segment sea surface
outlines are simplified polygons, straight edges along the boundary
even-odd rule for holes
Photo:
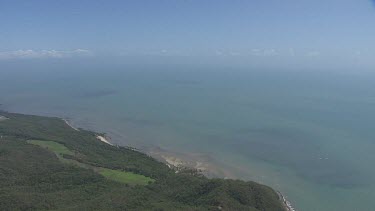
[[[136,66],[108,68],[70,67],[54,69],[30,70],[25,67],[14,69],[10,66],[0,70],[0,108],[9,111],[33,114],[64,117],[80,127],[108,133],[116,144],[135,146],[139,148],[152,146],[175,152],[203,154],[221,164],[223,168],[230,167],[237,178],[256,181],[270,186],[281,191],[298,210],[308,211],[355,210],[375,210],[375,74],[350,72],[265,70],[185,67],[156,65],[147,67]]]

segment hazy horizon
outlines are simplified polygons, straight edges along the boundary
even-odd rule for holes
[[[287,0],[282,2],[275,0],[266,1],[242,0],[229,1],[219,0],[195,1],[171,0],[149,1],[144,0],[116,1],[48,1],[39,0],[31,2],[21,1],[2,1],[0,11],[0,24],[2,28],[0,35],[0,65],[28,60],[37,60],[47,62],[57,60],[106,63],[169,64],[191,65],[202,64],[261,68],[296,69],[323,69],[328,70],[351,69],[363,69],[370,70],[375,68],[375,26],[375,3],[369,0],[333,0],[305,1]]]

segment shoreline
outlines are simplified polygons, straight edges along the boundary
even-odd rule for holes
[[[99,136],[104,138],[108,142],[105,134],[80,128],[78,132],[67,126],[65,122],[60,118],[0,112],[5,117],[12,119],[12,122],[1,122],[0,126],[6,138],[3,143],[5,148],[10,150],[11,157],[6,157],[5,161],[12,160],[19,161],[10,166],[15,168],[14,172],[25,169],[22,175],[27,179],[37,174],[41,169],[64,170],[56,172],[66,177],[54,177],[47,185],[59,184],[63,191],[67,186],[77,192],[99,185],[104,195],[93,202],[97,204],[102,202],[103,197],[109,202],[102,205],[103,209],[115,209],[119,207],[118,201],[112,202],[111,198],[116,197],[121,200],[130,198],[136,205],[137,209],[153,209],[219,209],[242,209],[285,210],[275,191],[258,183],[241,180],[209,179],[200,174],[197,170],[182,167],[169,169],[165,164],[154,159],[149,155],[134,151],[130,147],[109,146],[99,140]],[[83,204],[68,192],[61,196],[64,202],[77,202],[77,207],[85,208],[87,204]],[[44,200],[37,196],[34,201],[38,202],[41,208],[45,207]],[[38,181],[31,187],[31,191],[41,189]],[[183,160],[171,160],[165,157],[170,162],[175,162],[175,165],[183,165]],[[11,199],[9,205],[5,203],[4,209],[14,206]],[[129,203],[125,200],[125,204],[121,205],[126,210]],[[44,171],[42,176],[49,176],[51,172]],[[38,168],[27,169],[30,163]],[[51,193],[48,197],[54,200],[55,194]],[[71,178],[77,176],[77,181],[72,183]],[[89,205],[88,210],[97,207]],[[44,160],[51,160],[51,162],[41,162]],[[176,194],[183,198],[175,198]],[[23,197],[20,201],[21,205],[24,201]],[[203,198],[202,203],[196,203]],[[135,208],[130,204],[129,209]],[[147,186],[144,190],[141,186]],[[246,199],[252,199],[244,203]],[[61,207],[66,205],[62,202]],[[97,168],[102,171],[97,172]],[[17,177],[17,173],[12,176]],[[142,197],[140,201],[138,195]],[[60,206],[58,201],[56,206]],[[119,195],[113,195],[112,192]],[[155,186],[151,185],[155,182]]]
[[[161,162],[165,163],[168,167],[172,169],[176,169],[176,173],[178,173],[178,169],[185,167],[195,169],[206,177],[211,178],[235,179],[239,179],[231,172],[234,172],[229,169],[236,170],[228,165],[224,169],[225,164],[220,164],[208,155],[196,153],[188,153],[176,152],[168,151],[159,147],[144,147],[144,149],[136,150],[148,155]],[[280,191],[273,189],[278,195],[280,200],[283,204],[286,211],[297,211],[292,205]],[[97,134],[96,137],[98,140],[109,145],[116,146],[110,142],[110,138],[107,136]],[[67,119],[61,118],[65,123],[75,131],[79,131],[79,129],[73,126]],[[1,122],[1,115],[0,120]]]
[[[150,147],[141,150],[141,152],[145,153],[158,160],[164,163],[171,168],[177,168],[183,167],[195,169],[205,176],[209,178],[237,179],[233,172],[235,169],[222,163],[220,163],[210,156],[206,154],[198,153],[186,153],[166,150],[160,147]]]
[[[111,138],[109,138],[104,135],[96,135],[96,138],[102,142],[112,146],[116,146],[113,144],[109,141],[107,140]],[[71,128],[76,131],[79,131],[79,129],[73,126],[69,121],[70,120],[64,119],[66,118],[61,118],[66,124],[67,125]],[[3,116],[0,116],[0,122],[2,119],[1,117]],[[5,116],[4,118],[6,119]]]
[[[105,136],[100,135],[96,135],[96,138],[101,141],[112,146],[116,146],[115,145],[109,142],[108,139],[110,139],[105,137]]]
[[[280,199],[283,203],[287,211],[297,211],[292,205],[280,191],[276,191],[278,194]]]
[[[79,131],[79,129],[73,126],[72,125],[69,121],[70,120],[64,119],[66,118],[61,118],[69,127],[76,131]]]
[[[201,173],[209,178],[237,179],[238,179],[234,174],[230,173],[232,171],[225,170],[218,164],[213,164],[206,160],[203,161],[198,158],[200,157],[195,154],[191,154],[192,158],[184,159],[183,156],[178,154],[180,153],[163,151],[159,147],[160,152],[157,154],[146,153],[157,159],[156,155],[160,158],[162,162],[166,163],[167,166],[172,169],[176,169],[176,173],[178,173],[180,167],[186,167],[196,169]],[[279,190],[273,189],[278,195],[280,200],[284,206],[286,211],[297,211],[297,209],[293,207],[292,203],[289,201],[287,199]],[[230,167],[225,168],[230,170]]]

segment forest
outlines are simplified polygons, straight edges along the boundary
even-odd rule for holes
[[[96,139],[98,133],[82,129],[78,131],[71,128],[61,118],[17,114],[0,111],[0,132],[0,210],[249,210],[276,211],[285,209],[277,193],[269,187],[251,181],[247,181],[213,178],[207,178],[196,171],[191,169],[185,169],[177,173],[166,165],[143,153],[137,151],[130,147],[111,146]]]

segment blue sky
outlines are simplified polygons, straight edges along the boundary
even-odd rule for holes
[[[0,0],[0,63],[5,60],[24,59],[67,59],[72,57],[111,58],[136,58],[140,61],[144,59],[166,57],[170,60],[195,62],[197,60],[212,63],[222,63],[260,66],[285,67],[293,66],[313,68],[325,66],[335,68],[348,67],[375,68],[375,5],[373,1],[365,0],[206,0],[147,0],[117,1],[73,0],[55,1],[47,0],[19,1],[15,0],[7,1]]]

